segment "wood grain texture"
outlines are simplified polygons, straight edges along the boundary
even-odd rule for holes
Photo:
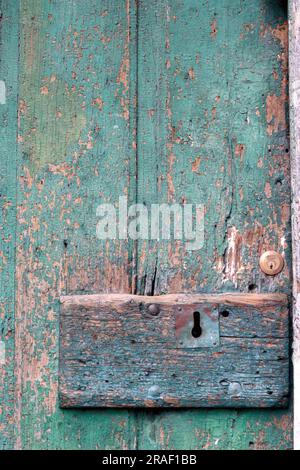
[[[203,202],[205,206],[205,245],[199,252],[187,252],[179,242],[139,242],[138,283],[137,294],[163,294],[181,291],[210,293],[230,290],[258,292],[290,291],[290,225],[289,208],[290,174],[289,169],[287,71],[288,43],[286,2],[230,1],[181,1],[139,2],[139,71],[139,86],[148,110],[138,109],[139,123],[143,130],[138,140],[139,188],[139,202]],[[171,411],[141,412],[137,418],[139,447],[150,449],[173,448],[289,448],[292,444],[292,411],[211,411],[196,410],[183,412]],[[286,261],[284,272],[274,278],[265,276],[258,267],[260,254],[267,249],[274,249],[283,254]],[[165,62],[165,68],[158,73],[156,65]],[[151,131],[151,136],[143,137]]]
[[[24,449],[57,448],[129,448],[135,446],[135,422],[126,410],[101,412],[66,412],[58,408],[58,326],[59,297],[62,292],[131,292],[131,248],[126,241],[99,242],[96,236],[96,207],[103,202],[116,202],[120,193],[131,197],[131,186],[135,187],[134,173],[131,178],[131,166],[136,157],[133,150],[135,113],[132,92],[135,88],[135,60],[130,59],[135,49],[135,5],[129,1],[89,0],[84,4],[71,0],[49,2],[45,0],[26,0],[19,3],[20,41],[19,93],[19,154],[17,180],[18,190],[16,320],[15,389],[15,447]]]
[[[6,273],[14,274],[15,262],[12,251],[0,275],[5,289],[4,327],[8,333],[6,373],[0,380],[5,383],[1,416],[1,446],[36,449],[97,449],[101,448],[188,449],[286,449],[292,446],[292,412],[284,410],[186,410],[182,411],[62,410],[57,406],[59,295],[119,292],[156,295],[181,291],[203,293],[233,290],[243,292],[289,292],[289,159],[287,141],[287,27],[284,1],[247,0],[105,1],[88,0],[83,4],[73,0],[30,0],[7,2],[2,0],[1,64],[7,62],[2,79],[16,85],[19,79],[19,94],[8,101],[11,119],[18,114],[19,127],[16,189],[14,181],[13,132],[1,149],[1,183],[10,196],[7,211],[14,218],[14,195],[17,190],[17,263],[15,299],[15,361],[13,365],[13,286]],[[115,202],[122,194],[128,194],[129,201],[146,203],[179,200],[208,202],[206,244],[201,253],[188,253],[166,243],[100,243],[95,234],[96,208],[101,202]],[[278,249],[286,259],[285,270],[275,279],[264,276],[257,268],[259,256],[264,249]],[[12,412],[12,385],[15,380],[14,418],[7,420]],[[3,226],[8,235],[14,233],[12,220]]]
[[[300,385],[300,240],[299,236],[300,230],[300,129],[300,96],[299,87],[300,65],[300,3],[294,0],[289,0],[289,60],[290,92],[290,109],[291,157],[292,195],[293,258],[293,308],[294,312],[293,319],[293,332],[294,336],[293,345],[294,394],[294,449],[300,450],[300,405],[299,401]]]
[[[235,295],[228,295],[229,302],[226,303],[226,295],[202,297],[198,295],[175,296],[154,296],[103,295],[95,296],[89,301],[88,296],[78,296],[63,298],[60,320],[60,403],[62,407],[147,407],[151,408],[168,407],[279,407],[287,405],[289,388],[289,316],[286,296],[245,294],[245,298],[240,294],[234,299]],[[206,334],[204,317],[211,314],[217,308],[219,312],[218,343],[209,347],[201,347],[201,340],[195,347],[190,344],[182,346],[179,340],[183,324],[193,318],[193,311],[201,312],[202,335]],[[155,304],[157,308],[157,316],[151,315],[149,308]]]
[[[18,10],[16,2],[1,0],[0,5],[0,79],[4,82],[5,92],[0,105],[0,119],[1,123],[0,136],[0,338],[2,354],[0,360],[0,449],[12,449],[14,440],[14,429],[13,425],[14,407],[14,308],[15,286],[14,274],[15,268],[15,239],[16,217],[16,197],[17,125],[16,116],[18,85],[17,81],[18,73],[18,45],[16,39],[18,35]]]
[[[105,294],[83,295],[65,295],[60,298],[64,310],[70,307],[96,308],[101,306],[110,304],[114,306],[118,305],[122,306],[132,301],[136,302],[140,301],[147,305],[155,303],[173,305],[191,303],[214,303],[220,305],[245,306],[249,306],[261,308],[281,305],[286,306],[288,302],[288,295],[280,293],[273,293],[245,294],[236,292],[234,293],[212,294],[192,294],[184,293],[159,295],[155,296],[124,294]]]
[[[155,294],[179,292],[263,291],[290,290],[290,235],[289,196],[290,181],[286,114],[288,109],[287,84],[287,24],[284,10],[266,2],[223,1],[199,2],[193,0],[186,2],[139,2],[138,57],[139,82],[138,118],[140,132],[138,136],[138,202],[150,207],[152,203],[203,203],[205,207],[204,246],[195,252],[187,250],[184,242],[167,240],[139,241],[138,280],[138,294]],[[267,276],[258,268],[260,255],[271,248],[280,252],[286,260],[285,268],[278,277]]]

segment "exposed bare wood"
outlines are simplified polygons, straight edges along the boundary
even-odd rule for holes
[[[189,303],[193,300],[193,303],[213,303],[227,305],[232,305],[241,306],[245,305],[258,306],[268,306],[287,303],[287,295],[280,293],[261,293],[259,294],[226,293],[222,294],[172,294],[156,296],[150,296],[123,294],[105,294],[85,295],[61,296],[61,302],[66,305],[81,305],[85,307],[90,307],[108,303],[117,304],[123,304],[132,300],[147,303],[173,304],[182,303]]]

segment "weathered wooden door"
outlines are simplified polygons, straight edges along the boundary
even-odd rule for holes
[[[62,410],[58,402],[59,297],[63,294],[128,293],[149,295],[171,293],[290,293],[290,210],[288,126],[286,2],[278,0],[86,0],[1,0],[0,81],[1,142],[0,285],[1,304],[0,395],[0,439],[2,448],[49,449],[204,449],[291,448],[292,409],[224,409],[132,410],[126,409]],[[177,241],[117,240],[100,241],[96,236],[97,208],[101,203],[117,204],[120,196],[147,206],[157,203],[201,203],[205,206],[204,246],[196,251],[185,250]],[[275,276],[266,276],[259,267],[260,254],[271,248],[285,257],[284,271]]]

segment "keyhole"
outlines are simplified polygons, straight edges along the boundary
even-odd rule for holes
[[[194,324],[193,328],[191,332],[191,333],[194,338],[198,338],[201,336],[202,330],[201,326],[200,325],[200,313],[197,311],[196,310],[193,314]]]

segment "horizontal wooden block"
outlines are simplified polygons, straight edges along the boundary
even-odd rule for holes
[[[139,296],[123,294],[67,296],[61,298],[60,335],[60,405],[65,408],[72,407],[283,407],[287,405],[289,389],[289,313],[287,296],[280,294],[236,294],[202,295],[180,294],[157,296]],[[198,321],[200,329],[193,331]]]

